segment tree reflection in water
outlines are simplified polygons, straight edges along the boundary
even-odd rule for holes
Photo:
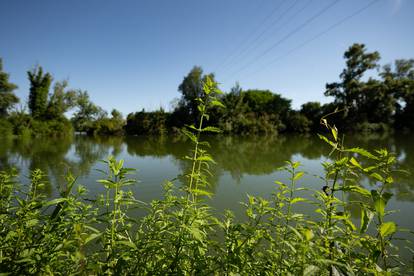
[[[2,139],[0,145],[0,171],[15,167],[28,175],[28,171],[35,168],[41,168],[48,176],[48,181],[54,185],[57,190],[64,188],[65,183],[64,176],[70,170],[74,175],[87,177],[96,166],[97,162],[112,154],[117,158],[140,158],[149,157],[161,159],[168,157],[178,169],[177,174],[182,176],[189,168],[189,164],[183,157],[188,154],[191,149],[190,143],[181,137],[90,137],[79,135],[73,137],[40,139]],[[314,135],[309,136],[293,135],[282,135],[278,136],[261,136],[245,137],[213,136],[203,138],[211,144],[210,152],[217,163],[211,167],[212,176],[208,177],[211,185],[210,190],[215,192],[222,176],[227,173],[238,184],[246,175],[253,176],[268,175],[273,173],[287,160],[291,160],[300,156],[305,162],[302,167],[306,170],[306,160],[318,160],[328,159],[330,148]],[[358,146],[369,149],[386,148],[396,153],[401,169],[414,171],[414,148],[411,135],[399,135],[347,135],[345,141],[348,147]],[[412,177],[402,174],[397,174],[394,192],[398,201],[414,201],[414,182]],[[45,193],[51,196],[54,187],[50,186],[45,189]]]

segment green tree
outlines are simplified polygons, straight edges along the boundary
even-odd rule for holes
[[[189,120],[195,121],[199,113],[197,108],[199,101],[196,99],[204,97],[203,86],[203,82],[206,81],[207,77],[214,81],[214,74],[203,75],[203,71],[201,67],[195,66],[183,80],[178,89],[182,95],[180,101],[178,105],[178,109],[181,109],[181,113],[186,113]]]
[[[102,118],[106,115],[104,111],[100,107],[96,105],[90,100],[88,92],[79,90],[77,90],[76,105],[78,109],[75,113],[72,119],[73,124],[75,128],[75,130],[80,131],[88,131],[88,129],[91,125],[94,120]]]
[[[272,114],[285,115],[291,108],[291,100],[287,99],[283,97],[279,94],[274,93],[268,90],[260,90],[254,89],[256,90],[247,90],[242,92],[244,99],[248,106],[250,111],[258,113],[265,113]]]
[[[305,116],[309,121],[310,122],[309,127],[314,130],[318,129],[320,120],[323,115],[323,110],[321,104],[318,102],[307,102],[301,106],[300,113],[301,114]]]
[[[18,86],[10,82],[9,81],[9,74],[4,72],[3,71],[3,63],[1,57],[0,60],[0,117],[4,117],[7,116],[8,112],[12,106],[19,102],[19,99],[13,92],[17,87]]]
[[[396,99],[395,122],[397,128],[401,128],[414,129],[414,59],[404,60],[400,59],[395,61],[393,69],[391,65],[385,65],[380,75],[388,91],[394,95]]]
[[[65,80],[60,82],[56,82],[54,86],[54,91],[49,100],[47,108],[47,112],[46,116],[50,119],[60,119],[64,117],[64,113],[75,107],[77,100],[77,92],[74,90],[70,90],[66,91],[67,85],[68,87],[68,82]]]
[[[45,115],[47,109],[48,101],[48,96],[49,90],[52,80],[52,76],[48,73],[43,73],[42,67],[38,66],[32,70],[27,72],[30,83],[30,87],[29,100],[28,105],[31,113],[34,118],[40,118]]]
[[[359,44],[355,43],[345,52],[344,57],[346,60],[346,67],[340,75],[341,82],[337,83],[338,82],[326,84],[325,96],[333,96],[336,103],[350,107],[355,106],[359,96],[361,79],[366,71],[377,67],[380,56],[378,52],[366,53],[366,49],[364,44]]]
[[[112,109],[111,114],[113,120],[119,121],[123,121],[123,117],[121,112],[116,109]]]
[[[361,44],[355,43],[344,53],[344,57],[346,60],[346,67],[340,75],[341,82],[327,83],[326,88],[325,95],[334,97],[334,103],[340,108],[345,108],[343,127],[352,125],[359,120],[358,115],[361,108],[361,103],[364,103],[364,98],[365,96],[362,90],[363,84],[361,79],[368,70],[378,67],[377,63],[380,58],[380,54],[377,52],[367,53],[365,45]]]

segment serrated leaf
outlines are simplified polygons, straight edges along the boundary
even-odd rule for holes
[[[194,142],[197,142],[197,137],[191,132],[185,129],[181,129],[181,132],[187,137]]]
[[[383,223],[380,228],[379,231],[382,237],[385,237],[393,234],[397,231],[397,227],[395,223],[393,222],[385,222],[387,223]]]
[[[305,198],[297,197],[295,199],[294,197],[291,201],[290,200],[291,204],[296,204],[294,203],[306,201],[306,199]]]
[[[385,181],[384,180],[382,176],[377,173],[373,172],[375,173],[371,173],[370,176],[371,177],[381,182]]]
[[[360,186],[354,185],[350,185],[341,188],[342,191],[348,191],[357,193],[364,196],[369,197],[371,196],[371,192],[364,188]]]
[[[56,198],[58,199],[54,199],[45,203],[44,206],[47,206],[54,205],[58,204],[67,200],[66,198]]]
[[[211,198],[212,194],[213,193],[204,190],[198,189],[193,189],[190,191],[196,195],[207,196]]]
[[[303,275],[307,275],[311,276],[314,275],[318,275],[317,273],[320,271],[319,267],[318,267],[314,265],[310,265],[306,266],[306,267],[303,272]]]
[[[103,234],[101,233],[94,233],[90,235],[89,234],[88,238],[85,239],[84,244],[86,244],[95,239],[101,236]]]
[[[371,153],[364,149],[356,147],[356,148],[345,149],[344,151],[356,153],[363,156],[368,158],[371,159],[378,160],[378,157],[375,156]]]
[[[299,180],[304,174],[305,173],[301,171],[296,174],[295,175],[293,179],[295,181]]]
[[[219,101],[218,100],[214,100],[210,102],[211,106],[216,106],[220,107],[225,108],[225,105]]]
[[[331,131],[335,141],[339,140],[337,139],[338,135],[338,132],[336,127],[334,125],[331,129]]]
[[[337,148],[337,144],[329,140],[329,139],[322,135],[318,134],[318,137],[322,140],[329,144],[330,145],[335,149]]]
[[[118,241],[117,243],[125,245],[134,249],[137,249],[137,247],[133,242],[129,241]]]
[[[356,167],[361,168],[359,169],[363,169],[362,167],[357,160],[353,157],[352,156],[350,160],[349,161],[349,162]]]
[[[365,233],[369,226],[373,218],[374,215],[375,214],[363,207],[361,207],[361,212],[360,233]]]
[[[310,241],[314,236],[314,234],[312,230],[311,229],[307,229],[304,231],[304,235],[307,241]]]
[[[218,133],[222,132],[220,128],[215,127],[211,126],[208,126],[204,128],[200,131],[205,132],[209,132]]]

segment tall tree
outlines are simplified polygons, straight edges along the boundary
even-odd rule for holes
[[[72,108],[75,107],[77,98],[77,92],[74,90],[66,90],[68,83],[65,79],[64,81],[56,82],[54,86],[54,91],[49,100],[47,108],[47,112],[46,117],[50,119],[58,119],[63,117],[65,112],[66,112]]]
[[[0,60],[0,117],[4,117],[7,116],[8,112],[12,106],[19,102],[19,98],[15,95],[13,91],[17,88],[17,85],[13,84],[14,83],[9,82],[9,74],[4,72],[3,71],[3,63],[1,57]]]
[[[346,67],[340,75],[341,82],[326,84],[326,90],[325,95],[334,97],[336,103],[346,105],[355,105],[355,102],[358,98],[361,79],[366,71],[377,67],[380,56],[378,52],[366,53],[366,49],[364,44],[359,44],[355,43],[344,53],[344,57],[346,60]]]
[[[48,73],[43,74],[43,70],[41,66],[33,68],[35,69],[27,72],[30,83],[29,104],[28,102],[29,108],[31,113],[34,118],[39,118],[45,115],[47,108],[47,103],[49,90],[52,80],[52,76]]]
[[[334,101],[340,108],[345,107],[346,111],[344,115],[346,123],[355,122],[362,103],[364,103],[363,84],[361,79],[368,70],[378,67],[377,63],[380,58],[380,54],[377,52],[367,53],[365,45],[355,43],[344,53],[344,57],[346,60],[346,67],[340,75],[341,82],[327,83],[326,88],[325,95],[334,97]]]
[[[404,60],[400,59],[395,61],[393,69],[391,65],[385,65],[380,75],[383,80],[384,86],[387,90],[389,94],[393,94],[396,99],[396,109],[395,113],[396,121],[396,126],[400,128],[407,128],[411,129],[414,128],[414,59]]]
[[[79,90],[77,92],[76,105],[78,109],[74,115],[72,119],[74,126],[77,131],[87,131],[91,124],[92,124],[93,120],[105,117],[105,112],[100,107],[96,105],[90,100],[88,92]]]
[[[197,107],[198,105],[197,99],[203,97],[203,83],[209,76],[214,82],[214,75],[212,74],[207,75],[203,75],[203,71],[201,67],[196,66],[192,68],[192,69],[187,76],[185,76],[182,82],[178,88],[182,95],[178,107],[180,109],[184,109],[184,113],[187,113],[188,118],[194,121],[197,117],[198,111]]]

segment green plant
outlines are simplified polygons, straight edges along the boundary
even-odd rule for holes
[[[287,181],[275,181],[275,190],[268,199],[249,195],[244,207],[245,218],[235,218],[231,211],[226,211],[223,217],[214,215],[204,198],[211,195],[208,191],[208,177],[213,159],[208,153],[209,144],[202,140],[202,134],[220,130],[203,124],[209,119],[209,108],[220,105],[217,84],[206,77],[198,107],[200,117],[197,127],[189,125],[182,131],[192,142],[194,147],[187,159],[190,165],[183,187],[177,189],[172,181],[165,182],[163,198],[146,204],[138,201],[127,187],[135,182],[130,176],[133,170],[124,167],[123,161],[110,156],[105,162],[104,178],[97,181],[105,187],[105,193],[93,201],[85,199],[86,191],[71,174],[67,174],[66,183],[58,198],[48,200],[43,192],[47,181],[44,173],[38,169],[31,172],[29,186],[19,185],[15,171],[0,172],[0,273],[13,274],[149,275],[306,275],[396,275],[409,273],[412,265],[403,262],[393,241],[398,237],[399,227],[389,219],[387,205],[392,195],[390,191],[394,181],[396,158],[386,150],[368,151],[361,148],[347,148],[337,129],[322,117],[322,123],[330,132],[330,136],[319,136],[331,146],[330,160],[323,163],[325,174],[319,177],[323,186],[320,190],[312,191],[304,188],[308,175],[302,170],[299,162],[288,161],[281,171],[287,175]],[[355,205],[359,206],[361,214],[359,223],[351,217],[350,208]],[[315,212],[304,215],[297,210],[300,204]],[[366,178],[374,188],[369,191],[363,184]],[[309,192],[316,200],[310,199]]]

